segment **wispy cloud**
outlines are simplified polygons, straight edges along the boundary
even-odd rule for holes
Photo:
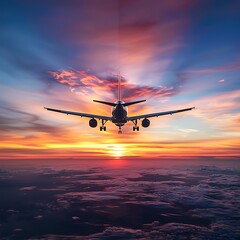
[[[55,81],[67,86],[74,92],[78,93],[80,92],[86,94],[90,94],[93,92],[99,95],[101,95],[97,93],[103,91],[109,95],[111,92],[111,97],[116,99],[117,87],[117,75],[111,75],[104,77],[98,76],[84,71],[76,70],[62,70],[58,71],[49,71]],[[122,75],[121,78],[123,97],[124,100],[131,100],[135,98],[144,97],[158,97],[171,96],[178,93],[179,82],[173,86],[169,87],[165,87],[160,85],[158,87],[146,85],[135,84],[125,78]]]
[[[198,130],[196,129],[180,129],[178,130],[184,133],[191,133],[198,132]]]
[[[239,71],[240,69],[240,61],[238,60],[233,62],[232,62],[222,65],[215,66],[211,67],[202,68],[189,70],[189,73],[198,74],[208,74],[221,73],[231,71]],[[219,80],[223,82],[225,81],[223,80]]]

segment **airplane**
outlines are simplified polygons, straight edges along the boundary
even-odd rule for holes
[[[170,111],[160,112],[140,115],[134,116],[128,116],[128,110],[127,108],[128,106],[144,102],[147,100],[142,100],[129,102],[125,102],[121,100],[121,78],[119,73],[118,76],[118,99],[115,103],[109,102],[96,100],[92,100],[95,102],[107,105],[112,107],[112,116],[105,116],[86,113],[68,111],[64,110],[57,109],[45,107],[43,108],[47,110],[65,114],[70,115],[74,115],[82,117],[90,118],[89,122],[89,126],[92,128],[96,128],[98,124],[96,119],[102,120],[101,121],[100,131],[106,131],[106,127],[105,124],[109,121],[113,123],[119,128],[118,133],[121,134],[122,132],[122,126],[123,126],[128,122],[132,121],[134,125],[133,127],[133,131],[139,131],[138,120],[139,120],[143,119],[141,123],[142,127],[146,128],[150,126],[150,122],[149,118],[161,116],[166,115],[171,115],[177,113],[188,111],[189,111],[196,108],[194,107],[188,108]]]

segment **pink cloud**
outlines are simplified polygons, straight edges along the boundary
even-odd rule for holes
[[[204,120],[206,125],[210,126],[211,129],[217,130],[217,135],[222,134],[228,134],[225,136],[235,136],[239,135],[239,111],[238,111],[240,103],[239,97],[240,95],[240,90],[231,90],[233,91],[224,92],[206,97],[193,102],[192,103],[196,108],[192,113],[192,115],[198,117],[203,120]]]
[[[234,90],[232,91],[224,92],[206,97],[203,98],[199,100],[193,102],[193,103],[197,108],[195,112],[201,113],[201,114],[219,118],[223,116],[223,115],[227,115],[232,112],[233,112],[239,108],[240,101],[239,98],[240,94],[240,90]]]
[[[23,187],[18,190],[22,191],[28,191],[36,189],[36,186],[26,186],[28,187]]]
[[[71,91],[78,93],[79,92],[83,93],[88,94],[93,91],[96,95],[102,95],[97,93],[102,91],[105,92],[105,97],[109,97],[107,94],[110,92],[112,96],[111,97],[112,99],[116,99],[117,87],[117,75],[111,75],[107,77],[102,77],[82,71],[76,70],[61,70],[59,71],[50,71],[50,73],[53,77],[53,79],[61,84],[65,85],[70,87]],[[177,93],[177,86],[166,87],[162,86],[155,87],[146,85],[138,85],[131,83],[126,79],[122,77],[122,94],[123,100],[127,101],[138,98],[143,97],[141,98],[152,97],[158,97],[169,96],[173,95]]]

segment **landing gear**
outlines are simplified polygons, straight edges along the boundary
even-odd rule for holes
[[[133,126],[133,131],[139,131],[139,126]]]
[[[100,131],[106,131],[106,126],[100,126]]]
[[[100,126],[100,131],[106,131],[106,126],[104,126],[107,121],[108,120],[103,120],[102,118],[102,126]]]
[[[133,130],[134,131],[139,131],[139,126],[137,126],[137,120],[133,120],[132,122],[134,123]]]
[[[119,127],[118,134],[122,134],[122,130],[120,125]]]

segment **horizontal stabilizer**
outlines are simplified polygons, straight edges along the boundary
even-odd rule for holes
[[[139,100],[141,101],[137,101],[125,103],[122,105],[127,106],[135,104],[147,101],[145,100]]]
[[[92,100],[95,102],[96,102],[107,105],[112,106],[116,106],[116,104],[114,103],[102,101],[96,100]]]

